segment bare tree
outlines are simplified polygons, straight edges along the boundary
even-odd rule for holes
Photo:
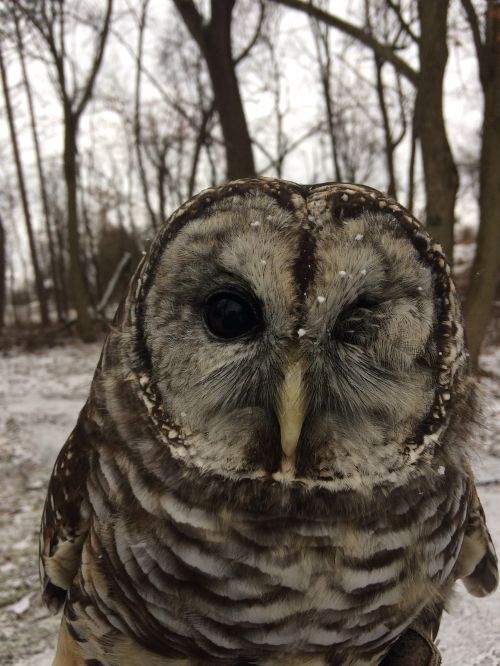
[[[36,116],[34,108],[33,97],[26,64],[24,45],[17,12],[13,12],[13,16],[16,32],[17,47],[21,68],[23,83],[28,104],[31,130],[36,159],[36,163],[46,232],[50,261],[50,267],[53,289],[54,299],[58,320],[62,322],[63,316],[63,311],[61,301],[61,288],[59,282],[53,235],[50,223],[50,217],[42,155],[38,134]]]
[[[478,60],[479,76],[484,96],[484,105],[480,162],[479,202],[480,216],[480,224],[477,239],[477,247],[465,303],[465,317],[472,360],[477,364],[480,348],[486,332],[496,291],[498,287],[500,274],[500,6],[493,0],[488,0],[482,34],[479,20],[471,0],[462,0],[472,32]]]
[[[231,45],[231,32],[232,16],[235,0],[210,0],[211,14],[209,23],[205,21],[192,0],[173,0],[186,26],[198,45],[205,59],[213,88],[215,106],[220,120],[225,143],[227,179],[256,175],[250,135],[241,97]]]
[[[301,11],[315,19],[348,35],[373,51],[382,61],[391,63],[406,79],[415,85],[418,84],[419,73],[403,59],[398,56],[396,52],[390,45],[384,44],[379,41],[371,34],[362,27],[357,26],[334,15],[311,3],[303,0],[270,0],[273,2]]]
[[[315,18],[311,18],[311,24],[317,58],[322,95],[325,105],[325,112],[331,151],[334,179],[339,182],[343,180],[343,176],[339,156],[338,140],[336,128],[334,95],[332,93],[332,56],[330,42],[330,30],[325,24],[320,22]]]
[[[149,190],[143,156],[142,131],[141,90],[143,59],[144,36],[146,25],[147,15],[149,0],[142,0],[138,23],[138,32],[136,54],[135,90],[134,101],[134,118],[133,123],[136,155],[140,179],[144,200],[151,222],[152,229],[156,229],[158,225],[158,221],[152,205]]]
[[[388,180],[387,191],[390,196],[397,198],[398,192],[396,170],[394,160],[395,151],[406,135],[407,127],[405,101],[401,76],[398,71],[394,69],[397,97],[397,120],[392,116],[388,97],[388,93],[383,74],[385,62],[374,51],[373,55],[375,75],[375,88],[381,116],[384,138],[386,168],[388,173]],[[399,11],[397,15],[398,25],[394,26],[391,20],[390,7],[384,0],[375,3],[370,0],[365,0],[365,23],[370,34],[373,34],[372,17],[372,11],[374,11],[378,25],[382,27],[385,43],[392,43],[393,48],[402,49],[403,45],[398,43],[400,36],[414,38],[413,33]],[[396,32],[391,41],[391,32]],[[395,3],[391,3],[392,8],[396,8]],[[397,131],[398,120],[400,127]]]
[[[455,205],[459,182],[457,170],[447,136],[443,111],[443,90],[444,74],[448,57],[447,34],[447,21],[449,0],[418,0],[421,33],[419,40],[420,74],[415,105],[416,132],[421,144],[426,194],[426,219],[431,233],[436,240],[441,243],[451,261],[453,254],[453,235],[455,216]]]
[[[434,236],[443,246],[448,256],[452,257],[453,247],[454,209],[458,187],[458,175],[449,144],[443,117],[442,98],[444,70],[448,56],[446,40],[447,34],[446,23],[449,0],[418,0],[421,33],[418,39],[420,60],[420,67],[418,71],[398,55],[395,44],[385,44],[368,31],[336,16],[311,3],[300,0],[271,0],[277,3],[303,12],[348,35],[372,50],[380,63],[390,63],[406,79],[415,86],[417,93],[415,124],[422,151],[426,189],[426,215]],[[410,26],[403,20],[402,30],[411,30]]]
[[[72,300],[77,312],[77,325],[81,338],[87,342],[95,338],[89,310],[90,300],[81,263],[78,215],[77,186],[77,162],[79,126],[81,118],[92,96],[98,73],[102,63],[112,15],[113,0],[106,0],[104,13],[100,20],[90,13],[85,22],[95,34],[94,49],[87,72],[77,80],[78,66],[67,49],[67,32],[68,28],[67,3],[59,0],[41,0],[34,5],[30,2],[12,1],[20,8],[25,18],[35,29],[48,51],[50,57],[52,75],[55,81],[63,111],[64,133],[63,168],[66,186],[68,239],[70,258],[70,277]]]
[[[5,323],[6,295],[6,274],[7,270],[6,263],[6,243],[5,230],[2,218],[0,215],[0,332],[3,330]]]
[[[13,111],[10,96],[10,92],[2,50],[0,44],[0,70],[5,104],[9,128],[12,147],[16,169],[19,189],[28,239],[35,281],[35,286],[39,304],[41,324],[47,326],[50,322],[44,285],[33,228],[30,209],[16,130]]]

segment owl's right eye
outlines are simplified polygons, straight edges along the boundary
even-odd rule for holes
[[[240,337],[257,329],[261,322],[261,318],[255,304],[247,297],[241,294],[227,291],[225,292],[218,292],[209,297],[204,306],[204,317],[208,328],[212,334],[219,338],[228,340]]]

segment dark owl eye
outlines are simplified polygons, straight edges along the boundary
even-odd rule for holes
[[[358,309],[368,310],[372,310],[377,306],[377,302],[368,296],[362,295],[357,298],[349,307],[349,311],[351,312]]]
[[[378,324],[374,312],[379,304],[369,296],[365,295],[360,295],[357,299],[350,304],[340,315],[335,324],[332,334],[337,340],[347,342],[360,342],[365,341],[375,333],[378,328]]]
[[[257,328],[261,322],[261,319],[254,302],[243,295],[227,291],[229,292],[219,292],[212,295],[205,304],[204,314],[206,323],[210,331],[216,336],[223,339],[232,339],[237,338]]]

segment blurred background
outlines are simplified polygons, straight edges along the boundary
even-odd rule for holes
[[[484,464],[475,464],[480,493],[496,543],[500,535],[500,0],[71,0],[0,0],[0,664],[50,665],[58,623],[39,602],[36,558],[38,526],[50,469],[85,400],[104,335],[135,266],[162,222],[185,200],[202,189],[235,178],[256,175],[275,176],[304,183],[342,181],[364,183],[389,193],[414,213],[446,250],[462,300],[472,361],[482,386],[485,428],[476,444]],[[459,593],[451,617],[445,620],[440,640],[445,664],[500,665],[499,595],[481,601]]]
[[[420,218],[454,261],[456,278],[463,298],[472,357],[475,362],[498,308],[497,293],[500,257],[500,5],[497,0],[344,0],[307,2],[298,0],[36,0],[2,0],[0,6],[2,102],[0,121],[0,325],[4,338],[34,338],[75,328],[82,340],[91,340],[113,310],[148,239],[175,208],[200,189],[237,177],[265,174],[303,182],[350,181],[370,184],[397,198]]]

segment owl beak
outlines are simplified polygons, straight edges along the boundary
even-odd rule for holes
[[[286,370],[283,382],[281,386],[277,402],[276,411],[280,427],[281,441],[281,447],[284,454],[289,460],[294,460],[297,446],[302,428],[305,415],[306,406],[304,397],[303,368],[300,360],[289,364]]]

